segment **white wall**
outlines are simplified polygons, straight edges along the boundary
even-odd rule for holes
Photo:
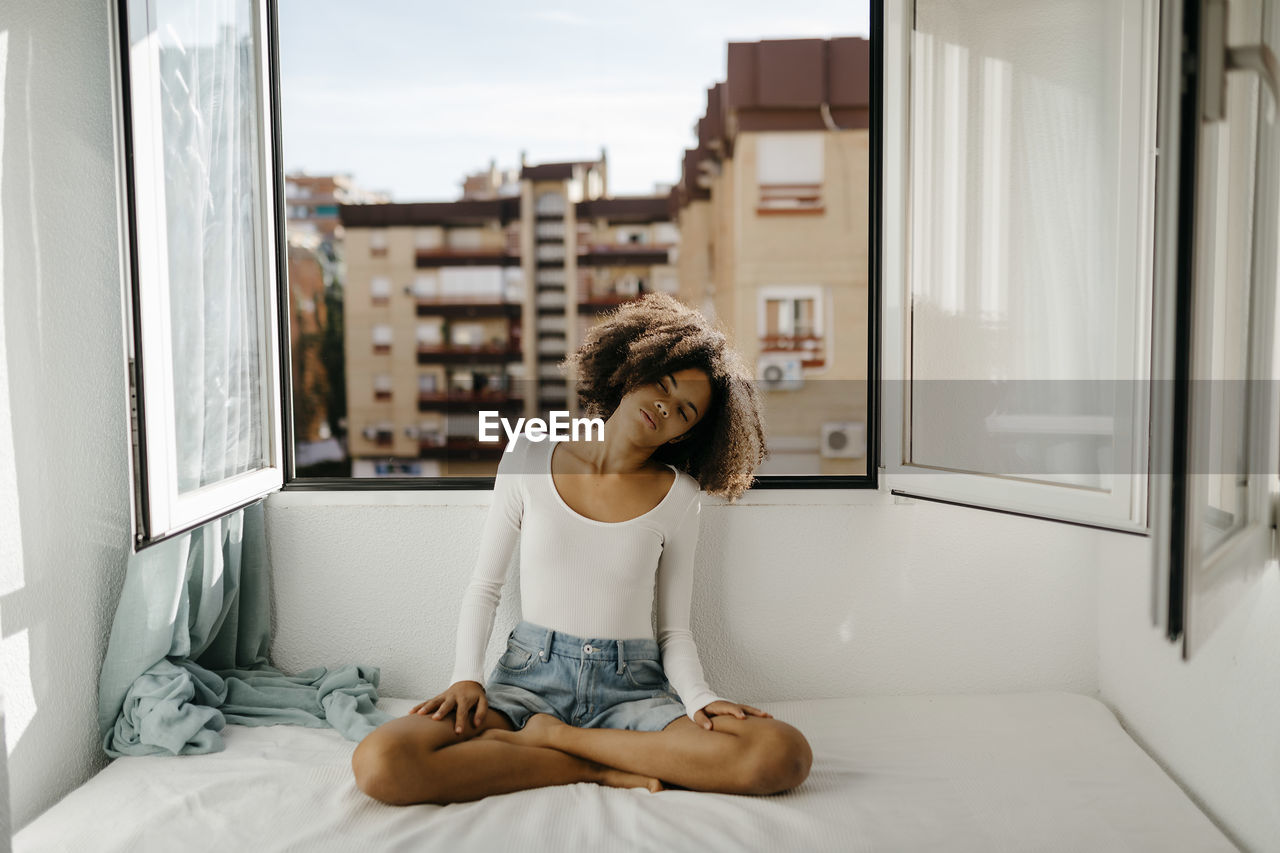
[[[1273,560],[1252,591],[1190,662],[1181,660],[1181,645],[1168,643],[1150,623],[1150,539],[1131,539],[1109,546],[1099,579],[1100,684],[1102,697],[1116,712],[1127,729],[1241,845],[1252,851],[1280,851],[1280,568]]]
[[[108,3],[77,0],[6,0],[0,7],[0,390],[0,688],[3,692],[13,828],[18,829],[105,764],[96,728],[97,678],[125,569],[129,538],[129,485],[118,244],[109,81]]]
[[[1123,535],[922,501],[899,506],[882,494],[860,493],[858,505],[758,505],[786,494],[760,492],[731,507],[705,496],[694,600],[694,630],[711,687],[740,701],[894,693],[1064,690],[1093,694],[1096,690],[1095,557],[1103,542]],[[381,665],[383,695],[427,698],[445,688],[452,666],[458,605],[473,566],[488,496],[399,494],[381,499],[449,501],[454,505],[373,505],[379,495],[291,493],[269,497],[266,520],[273,565],[277,623],[274,657],[286,670],[351,662]],[[503,636],[517,620],[518,580],[513,566],[490,645],[489,666],[496,659]],[[822,500],[843,499],[829,491]]]

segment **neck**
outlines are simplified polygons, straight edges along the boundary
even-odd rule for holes
[[[625,432],[617,429],[611,430],[610,425],[606,420],[603,441],[568,440],[560,443],[568,446],[568,451],[591,467],[595,474],[629,474],[640,473],[653,469],[651,457],[656,448],[637,444],[629,439]]]

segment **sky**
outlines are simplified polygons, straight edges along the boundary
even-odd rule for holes
[[[350,172],[359,187],[390,192],[394,202],[458,199],[462,177],[496,160],[499,167],[516,167],[522,149],[532,163],[595,158],[607,150],[610,195],[647,194],[659,183],[676,183],[683,150],[695,144],[694,126],[706,107],[705,89],[724,78],[727,41],[870,35],[869,0],[798,0],[794,2],[649,2],[645,3],[409,2],[402,0],[279,0],[283,162],[286,171]]]

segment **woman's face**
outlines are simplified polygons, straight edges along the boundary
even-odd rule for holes
[[[628,424],[638,443],[655,447],[683,435],[707,415],[712,396],[709,376],[701,368],[687,368],[675,372],[665,374],[654,381],[634,389],[622,399],[618,408],[623,424]]]

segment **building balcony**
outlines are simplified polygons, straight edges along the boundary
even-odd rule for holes
[[[483,407],[500,408],[515,408],[523,405],[523,397],[503,390],[486,390],[479,391],[454,390],[446,392],[419,392],[418,407],[420,412],[454,409],[470,410]]]
[[[664,265],[669,264],[671,244],[591,244],[579,247],[578,266],[641,266]]]
[[[638,298],[638,296],[632,295],[612,293],[594,295],[584,291],[580,291],[578,306],[580,310],[589,311],[605,311],[624,303]]]
[[[433,268],[453,266],[520,266],[520,258],[518,254],[511,254],[505,246],[498,247],[416,249],[415,254],[415,267],[420,268]]]
[[[481,442],[477,439],[469,438],[449,438],[442,443],[437,439],[420,439],[418,458],[445,458],[460,461],[474,461],[500,458],[505,451],[506,440],[504,436],[496,442]]]
[[[522,354],[520,349],[509,344],[493,345],[489,344],[472,346],[462,345],[439,345],[417,344],[417,360],[419,364],[444,364],[478,362],[492,362],[499,363],[520,358]]]
[[[767,335],[759,337],[759,350],[760,354],[771,353],[793,354],[801,356],[803,368],[820,368],[825,366],[825,349],[823,337],[814,335]]]
[[[416,316],[475,317],[505,316],[514,317],[521,315],[522,303],[509,301],[500,295],[476,295],[472,296],[415,296]]]

